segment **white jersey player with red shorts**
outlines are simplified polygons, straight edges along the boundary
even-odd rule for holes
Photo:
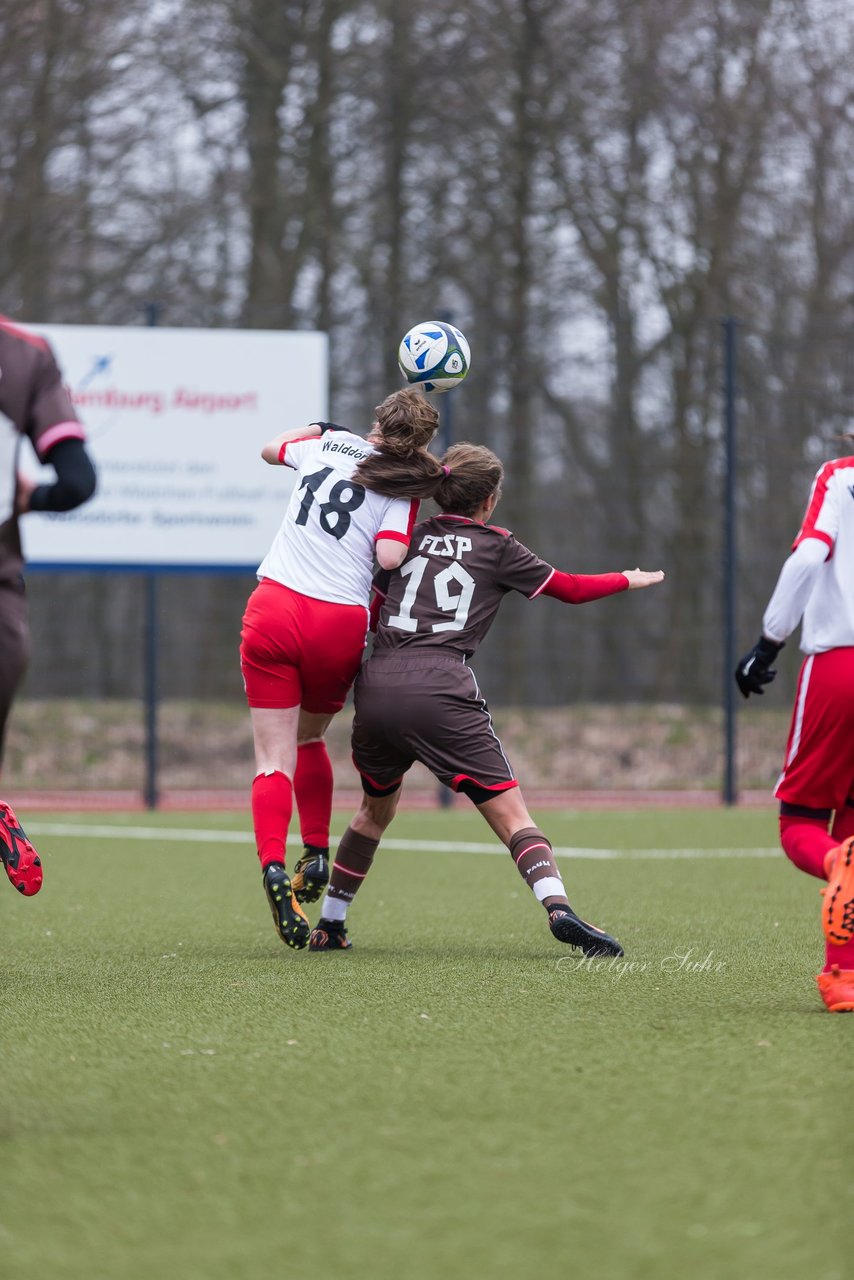
[[[310,928],[300,904],[317,900],[329,879],[328,850],[334,776],[323,736],[333,716],[343,705],[361,663],[368,629],[373,567],[395,568],[405,556],[419,503],[408,497],[409,485],[426,492],[439,466],[426,449],[438,425],[438,412],[421,394],[406,388],[382,401],[367,439],[332,424],[318,423],[274,437],[261,452],[266,463],[288,467],[297,473],[282,525],[258,570],[259,583],[246,605],[241,636],[241,666],[251,716],[257,773],[252,784],[252,815],[264,887],[280,940],[297,950],[307,945]],[[290,878],[287,874],[285,850],[295,800],[305,849]],[[358,468],[370,463],[364,484]]]
[[[303,707],[307,712],[332,714],[341,709],[360,664],[368,628],[368,610],[376,543],[382,539],[399,543],[405,552],[419,503],[384,497],[351,481],[358,464],[373,451],[373,445],[345,430],[333,430],[319,437],[296,438],[281,445],[280,461],[298,474],[282,526],[257,572],[261,584],[251,598],[245,615],[241,657],[248,702],[251,707]]]
[[[803,521],[763,617],[763,634],[756,647],[740,662],[736,677],[744,694],[759,693],[774,673],[768,669],[779,649],[800,622],[802,663],[782,772],[774,792],[780,803],[781,842],[787,855],[800,869],[829,882],[825,893],[823,919],[826,942],[826,965],[817,982],[830,1011],[854,1010],[854,746],[854,456],[827,461],[816,474]]]
[[[784,765],[775,793],[780,800],[811,807],[841,810],[850,798],[854,804],[854,456],[826,463],[815,477],[805,518],[763,618],[763,633],[774,641],[783,642],[801,621],[801,649],[805,653]]]

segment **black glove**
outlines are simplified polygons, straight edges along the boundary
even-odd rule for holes
[[[321,435],[325,434],[328,431],[349,431],[349,428],[330,422],[318,422],[317,425],[319,425],[321,429]]]
[[[761,695],[765,692],[763,686],[772,682],[778,673],[770,665],[784,645],[773,641],[762,635],[756,644],[739,662],[735,672],[735,679],[745,699],[752,693]]]

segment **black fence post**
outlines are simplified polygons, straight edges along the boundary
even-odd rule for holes
[[[452,389],[443,394],[441,399],[442,409],[440,414],[438,442],[441,454],[444,454],[453,442]],[[454,799],[453,792],[443,784],[439,782],[438,791],[438,803],[440,808],[451,808]],[[438,318],[445,323],[452,324],[453,320],[451,313],[441,313]]]
[[[733,316],[723,319],[724,381],[724,461],[723,504],[723,562],[722,566],[724,761],[722,800],[725,805],[734,806],[738,799],[736,768],[736,705],[734,672],[737,661],[736,644],[737,607],[736,477],[737,467],[737,414],[736,407],[737,385],[737,321]]]
[[[156,571],[145,576],[144,642],[144,658],[143,689],[145,732],[145,764],[144,799],[146,807],[151,810],[157,809],[159,800],[158,775],[158,580]],[[154,300],[144,303],[144,309],[147,327],[157,327],[163,305]]]
[[[144,698],[145,720],[145,772],[144,795],[146,807],[152,811],[158,807],[159,794],[158,789],[158,580],[156,572],[145,575],[144,646]]]

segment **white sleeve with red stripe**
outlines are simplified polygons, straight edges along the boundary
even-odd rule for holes
[[[322,443],[322,438],[317,436],[299,437],[285,442],[279,450],[279,460],[285,465],[298,471],[313,455]]]
[[[400,542],[408,546],[411,540],[412,532],[420,505],[418,500],[390,499],[382,515],[380,528],[374,540],[387,539]]]
[[[841,647],[854,647],[854,474],[854,455],[826,462],[816,473],[803,522],[795,541],[792,562],[785,565],[767,613],[767,632],[771,638],[779,639],[795,625],[796,615],[803,610],[800,647],[805,654],[815,654]]]
[[[819,469],[814,479],[803,523],[793,543],[793,551],[806,538],[817,538],[832,548],[838,535],[840,513],[839,506],[841,477],[837,473],[851,468],[851,458],[843,458],[828,462]]]
[[[827,545],[817,534],[800,535],[795,549],[783,565],[774,591],[764,614],[762,628],[763,634],[772,640],[781,643],[793,632],[800,622],[822,566],[828,555]]]

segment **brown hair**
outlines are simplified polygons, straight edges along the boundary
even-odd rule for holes
[[[386,496],[419,499],[433,498],[443,512],[471,516],[491,494],[500,489],[503,478],[503,463],[489,448],[465,442],[451,446],[440,461],[426,450],[438,427],[438,411],[419,389],[409,387],[391,394],[375,409],[377,433],[382,439],[371,455],[360,464],[353,479]]]
[[[442,476],[432,495],[443,512],[466,516],[472,516],[487,498],[498,490],[499,496],[504,473],[503,464],[496,454],[486,447],[465,442],[461,442],[450,447],[441,460]]]
[[[358,466],[353,480],[383,495],[416,499],[431,497],[444,474],[440,462],[426,449],[438,429],[438,410],[419,390],[408,386],[390,395],[375,409],[376,423],[374,434],[380,437],[373,453]]]

